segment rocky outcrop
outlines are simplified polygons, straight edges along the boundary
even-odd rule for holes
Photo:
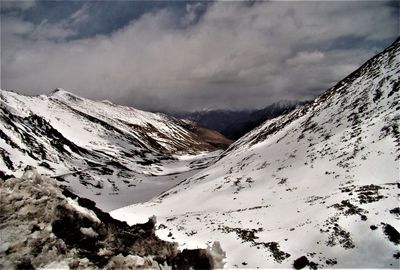
[[[156,217],[151,217],[147,223],[130,226],[125,222],[113,219],[109,214],[98,209],[93,201],[79,197],[69,191],[58,186],[54,180],[40,175],[33,169],[28,169],[21,178],[12,178],[0,183],[0,233],[1,237],[0,256],[0,268],[8,269],[57,268],[69,267],[71,269],[133,269],[137,268],[164,269],[210,269],[220,264],[221,259],[211,254],[216,251],[221,251],[219,245],[215,244],[213,249],[184,250],[178,251],[176,243],[164,241],[158,238],[155,233]]]

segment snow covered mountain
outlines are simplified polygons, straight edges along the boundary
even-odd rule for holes
[[[119,106],[107,101],[94,101],[77,96],[61,89],[57,89],[48,95],[34,96],[26,96],[0,89],[0,177],[5,178],[12,175],[20,178],[27,165],[37,167],[40,173],[54,177],[62,181],[80,195],[96,201],[104,210],[108,210],[151,198],[172,186],[182,179],[161,179],[170,181],[160,181],[159,176],[180,172],[185,172],[204,167],[207,162],[204,154],[217,149],[219,140],[226,139],[221,135],[212,145],[205,140],[202,135],[190,130],[190,124],[165,115],[141,111],[130,107]],[[149,178],[156,185],[151,190],[147,184]],[[195,161],[186,155],[200,155]],[[230,142],[227,140],[221,143],[229,146]],[[108,206],[104,201],[108,196]]]
[[[175,239],[185,247],[205,247],[209,241],[220,241],[227,255],[227,268],[311,267],[367,268],[399,268],[400,223],[399,194],[400,129],[400,38],[395,43],[368,61],[357,70],[328,90],[312,102],[288,114],[266,122],[229,147],[214,164],[149,202],[130,206],[111,212],[112,216],[132,224],[144,221],[154,213],[161,224],[157,233],[162,239]]]

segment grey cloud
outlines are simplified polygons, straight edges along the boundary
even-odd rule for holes
[[[76,34],[73,30],[69,29],[67,23],[64,21],[54,24],[49,23],[47,20],[43,20],[41,23],[36,25],[30,22],[24,21],[18,18],[10,16],[4,15],[1,20],[1,31],[3,39],[13,39],[14,36],[22,37],[28,40],[34,40],[38,41],[49,40],[58,40],[56,41],[64,40],[67,38]],[[5,44],[11,44],[6,40]],[[22,43],[27,41],[21,40]],[[6,46],[5,50],[9,49]]]
[[[24,10],[29,9],[35,6],[35,0],[4,0],[0,2],[0,6],[2,10],[7,10],[5,11],[12,10],[17,10],[19,9]]]
[[[90,9],[89,5],[85,4],[79,9],[73,13],[70,17],[71,23],[74,25],[85,23],[86,23],[89,21],[90,17],[89,12],[90,12],[89,8]]]
[[[306,64],[317,63],[323,60],[324,59],[324,55],[322,52],[316,51],[312,51],[314,52],[298,52],[295,57],[294,57],[287,59],[286,63],[290,66],[297,66]]]
[[[181,17],[181,27],[176,26],[176,14],[170,9],[164,9],[144,14],[123,28],[108,35],[98,35],[91,38],[63,41],[65,37],[73,34],[68,27],[69,23],[84,20],[87,12],[84,7],[69,19],[68,23],[54,25],[43,23],[41,33],[34,40],[26,38],[18,32],[33,36],[37,28],[15,18],[4,19],[6,27],[2,27],[2,88],[24,91],[29,94],[45,92],[49,89],[61,87],[90,98],[104,99],[152,110],[191,110],[205,107],[224,108],[246,108],[261,107],[281,99],[308,99],[318,94],[349,73],[376,52],[367,43],[380,41],[384,46],[397,35],[396,20],[389,6],[381,2],[262,2],[251,5],[230,2],[211,4],[200,18],[196,15],[201,6],[194,4],[187,7],[185,16]],[[339,49],[332,47],[336,40],[354,36],[364,40],[364,46],[353,48],[349,45]],[[55,40],[53,33],[65,33]],[[54,32],[55,27],[61,28]]]
[[[22,21],[18,18],[12,17],[3,16],[1,22],[1,33],[3,37],[7,37],[7,38],[13,35],[25,35],[32,32],[34,28],[33,24],[29,22]]]
[[[49,39],[60,40],[64,40],[69,37],[74,35],[75,33],[73,30],[69,29],[62,24],[49,24],[47,20],[43,20],[40,24],[36,26],[30,35],[31,38],[38,40]]]

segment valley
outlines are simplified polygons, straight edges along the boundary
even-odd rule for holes
[[[105,172],[109,172],[107,180],[104,184],[93,184],[84,180],[88,177],[87,171],[77,173],[71,172],[66,175],[58,176],[53,178],[62,179],[61,185],[67,182],[70,190],[75,193],[83,197],[88,198],[96,202],[96,205],[104,211],[109,211],[136,203],[141,203],[146,202],[172,188],[176,185],[199,172],[210,164],[222,151],[214,151],[214,152],[191,156],[177,156],[174,160],[161,161],[156,172],[150,174],[136,173],[131,173],[128,180],[120,181],[121,172],[113,172],[105,166],[101,167],[90,168],[90,173],[96,177],[101,177],[105,175]],[[80,180],[76,181],[77,175]],[[85,188],[81,188],[83,184]]]
[[[1,165],[0,174],[5,178],[22,176],[27,166],[37,168],[40,173],[54,178],[78,194],[94,200],[103,210],[108,211],[133,203],[146,201],[168,189],[208,165],[219,152],[221,147],[225,148],[232,142],[216,132],[197,127],[194,123],[186,122],[161,114],[146,112],[104,101],[93,101],[75,95],[62,89],[57,89],[48,95],[34,96],[24,96],[13,92],[0,90],[0,107]]]
[[[177,250],[202,250],[195,256],[205,256],[209,268],[215,255],[219,267],[234,268],[370,268],[398,268],[400,233],[398,208],[400,143],[399,130],[400,91],[399,87],[400,53],[400,40],[397,41],[312,101],[287,113],[264,122],[233,143],[218,132],[207,129],[190,120],[181,120],[159,113],[150,113],[104,101],[92,101],[58,88],[48,95],[28,96],[5,90],[0,91],[1,185],[24,186],[30,181],[35,187],[34,192],[41,194],[46,191],[37,191],[37,182],[49,181],[61,205],[53,204],[48,195],[45,203],[56,209],[74,206],[76,211],[82,210],[79,201],[112,223],[123,224],[124,230],[130,231],[138,224],[152,224],[150,235],[162,243],[175,242]],[[29,208],[29,199],[23,194],[15,194],[8,188],[2,190],[11,203],[6,210],[11,213],[23,204],[22,213],[38,210]],[[93,248],[97,252],[93,264],[112,263],[116,258],[99,251],[103,244],[96,241]],[[86,237],[98,239],[101,226],[90,224],[90,228],[77,229]],[[82,253],[71,253],[68,263],[77,256],[93,256],[86,247],[78,245]],[[18,238],[5,226],[4,235]],[[179,260],[174,252],[168,253],[169,259]],[[55,229],[61,240],[65,236]],[[4,219],[11,225],[14,219]],[[2,252],[9,251],[9,246],[5,246]],[[41,204],[40,195],[35,204]],[[105,214],[94,205],[111,214]],[[73,202],[64,196],[75,198]],[[34,167],[42,176],[37,176]]]
[[[398,210],[399,180],[399,95],[400,43],[398,39],[393,45],[367,62],[357,70],[328,90],[312,102],[287,114],[265,122],[234,143],[219,157],[217,162],[168,191],[147,203],[133,205],[110,212],[113,217],[124,220],[131,224],[144,221],[150,215],[157,215],[160,224],[157,233],[161,238],[176,241],[186,248],[205,247],[212,241],[219,241],[227,256],[225,266],[229,268],[288,268],[298,265],[302,267],[319,268],[377,267],[394,268],[398,267],[399,217],[394,213]],[[388,237],[388,231],[392,231],[396,236]]]
[[[350,1],[286,1],[160,0],[88,1],[0,0],[1,48],[0,75],[0,270],[107,270],[318,269],[400,269],[400,36],[399,27],[400,1],[386,0]]]

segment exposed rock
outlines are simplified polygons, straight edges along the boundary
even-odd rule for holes
[[[388,238],[390,241],[397,245],[400,244],[400,234],[394,227],[389,224],[383,224],[383,229],[384,233]]]
[[[293,266],[296,269],[301,269],[307,266],[308,264],[309,266],[309,261],[307,257],[305,256],[303,256],[299,258],[294,261]]]
[[[202,249],[177,251],[177,243],[166,242],[160,239],[155,235],[155,217],[151,217],[147,223],[130,226],[125,222],[116,220],[96,207],[93,201],[79,197],[67,190],[63,190],[57,186],[55,180],[39,175],[33,170],[27,170],[22,178],[12,178],[0,184],[0,221],[2,225],[0,229],[1,240],[0,257],[0,268],[30,269],[44,267],[58,268],[58,264],[67,265],[73,269],[93,268],[116,269],[127,269],[138,268],[157,269],[168,266],[174,269],[210,269],[214,266],[220,266],[222,261],[217,255],[222,252],[219,245],[215,244],[212,249]]]

